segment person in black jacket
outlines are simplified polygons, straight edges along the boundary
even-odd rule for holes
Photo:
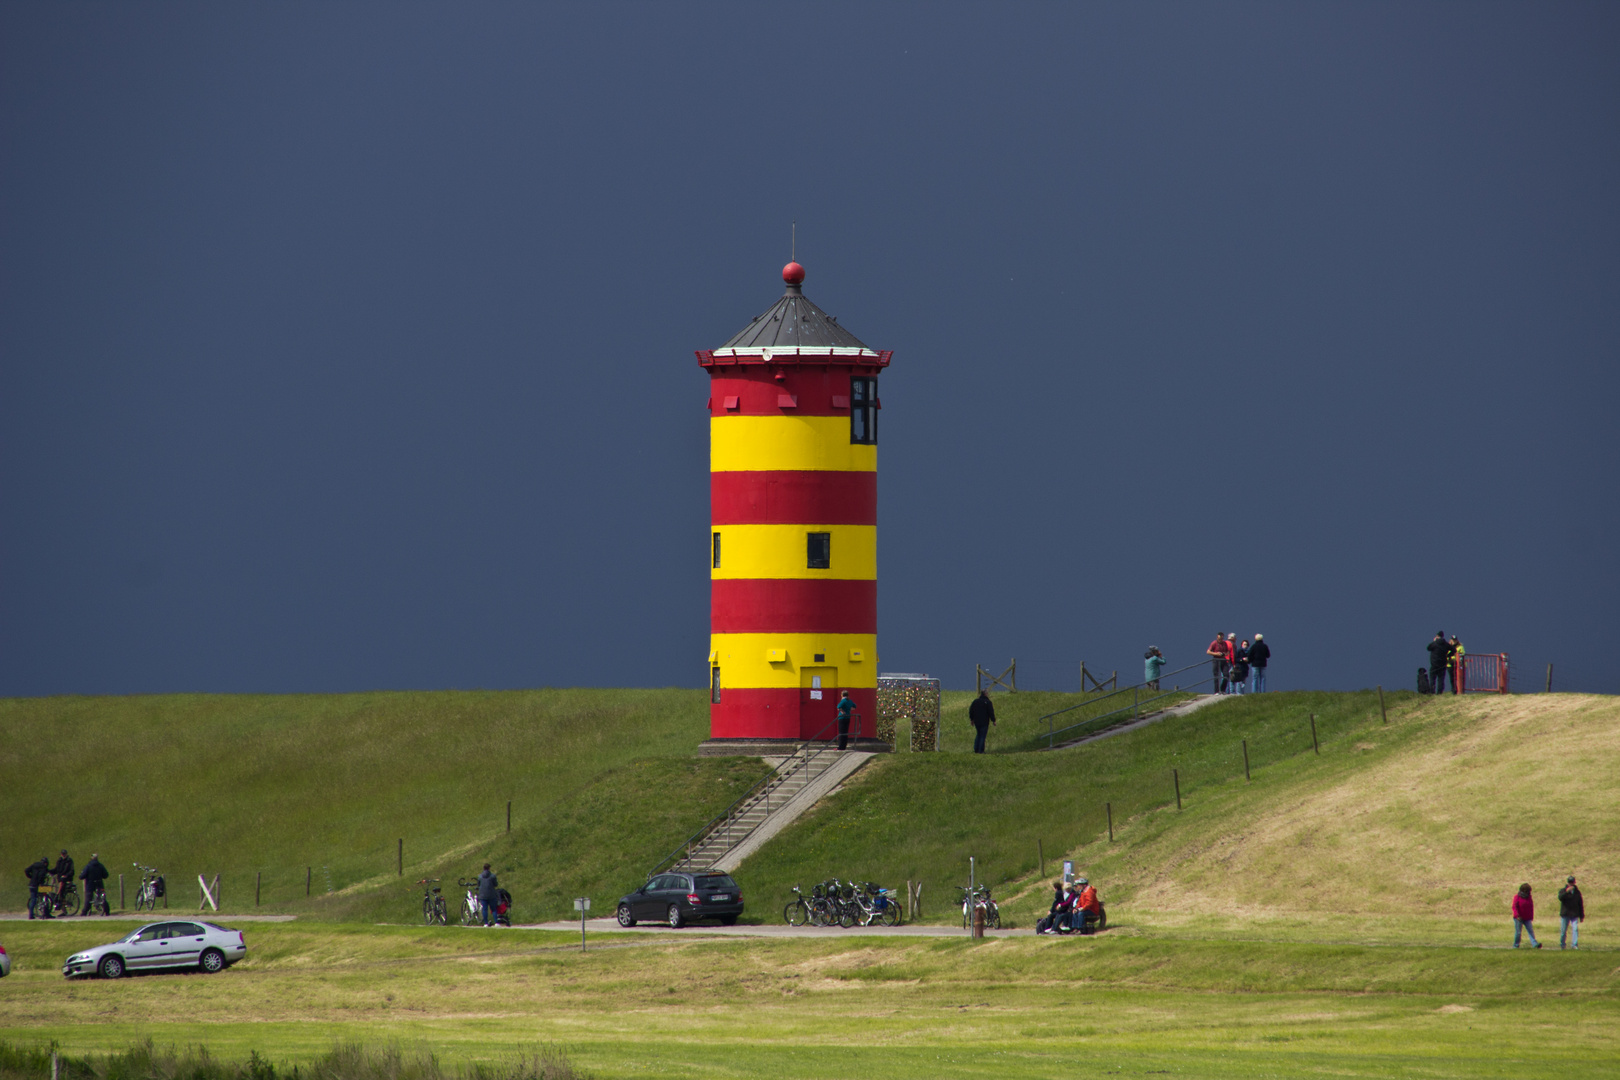
[[[109,874],[96,853],[93,853],[78,878],[84,882],[81,916],[90,914],[97,891],[101,889]],[[110,907],[103,896],[101,906],[104,915],[110,913]]]
[[[990,725],[997,723],[994,709],[987,690],[980,689],[979,695],[971,704],[969,710],[969,719],[976,730],[974,753],[981,754],[985,753],[986,738]]]
[[[492,872],[491,864],[485,863],[478,879],[477,893],[480,904],[480,913],[483,926],[487,928],[496,922],[495,910],[499,900],[499,889],[497,876]]]
[[[74,879],[75,863],[64,848],[51,872],[55,879],[53,890],[54,894],[49,900],[55,910],[65,912],[66,903],[65,896],[68,886]]]
[[[1558,892],[1557,897],[1560,903],[1561,930],[1560,939],[1560,949],[1565,948],[1566,935],[1570,936],[1569,947],[1578,949],[1578,934],[1580,922],[1584,920],[1584,901],[1573,876],[1568,876],[1565,887]]]
[[[1263,634],[1256,633],[1253,645],[1249,647],[1248,657],[1251,668],[1251,686],[1254,693],[1265,692],[1267,667],[1271,651],[1263,638]]]
[[[25,873],[29,885],[28,918],[33,920],[36,916],[36,908],[40,899],[40,891],[43,887],[49,874],[50,865],[46,856],[42,855],[37,861],[26,868]]]
[[[1443,631],[1438,631],[1427,648],[1430,658],[1429,668],[1432,694],[1442,694],[1451,655],[1451,647],[1447,642]]]

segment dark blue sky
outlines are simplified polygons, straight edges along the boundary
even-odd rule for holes
[[[776,298],[794,217],[808,295],[873,347],[891,349],[880,451],[880,650],[883,670],[929,670],[956,687],[1016,654],[1023,685],[1074,686],[1080,662],[1135,675],[1147,644],[1190,661],[1218,628],[1267,634],[1276,687],[1408,686],[1435,629],[1458,632],[1472,651],[1509,651],[1536,689],[1550,660],[1562,689],[1620,690],[1620,6],[1613,4],[1130,4],[1112,5],[6,4],[0,15],[0,694],[702,684],[707,668],[707,381],[691,350],[718,345]]]

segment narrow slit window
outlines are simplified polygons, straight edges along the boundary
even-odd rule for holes
[[[824,532],[812,532],[807,535],[807,567],[813,569],[830,569],[830,533]]]
[[[850,413],[850,443],[855,444],[875,445],[877,441],[877,379],[873,377],[851,377]]]
[[[721,533],[717,531],[712,533],[712,568],[720,568],[721,564]]]
[[[721,703],[721,670],[719,666],[714,666],[711,670],[711,703]]]

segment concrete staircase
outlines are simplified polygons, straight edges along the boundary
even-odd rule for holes
[[[714,821],[685,845],[682,856],[667,865],[667,869],[684,870],[714,869],[730,872],[771,837],[832,791],[875,755],[857,750],[836,751],[825,743],[819,748],[808,742],[788,757],[767,760],[774,766],[774,773],[724,815]]]

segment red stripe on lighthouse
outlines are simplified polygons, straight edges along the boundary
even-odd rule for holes
[[[718,579],[711,581],[711,633],[795,633],[876,634],[876,581],[868,580],[810,579]]]
[[[875,471],[830,471],[740,471],[711,473],[711,522],[715,525],[742,524],[829,524],[876,525],[877,491]]]

